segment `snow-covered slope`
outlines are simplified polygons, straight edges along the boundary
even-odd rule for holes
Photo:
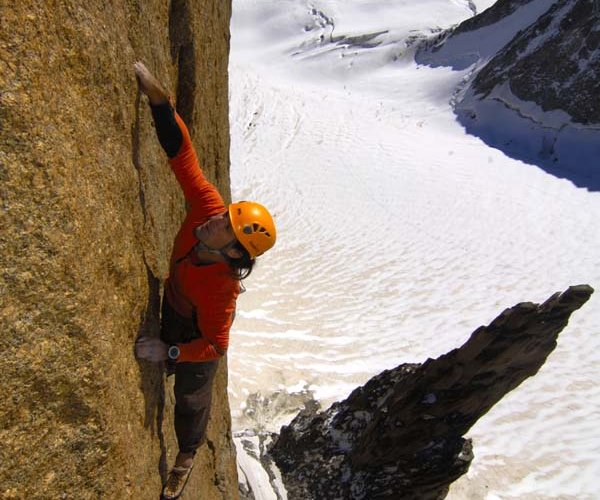
[[[450,101],[470,71],[414,64],[415,41],[465,20],[492,3],[443,0],[412,1],[388,0],[370,1],[234,0],[230,83],[233,198],[260,200],[274,211],[279,230],[277,247],[261,260],[240,299],[230,352],[230,397],[236,428],[261,426],[277,430],[283,410],[267,411],[252,394],[280,391],[274,400],[285,401],[285,393],[309,388],[324,405],[345,397],[351,389],[385,368],[438,356],[463,343],[476,326],[487,323],[503,309],[525,299],[537,302],[569,285],[586,282],[598,288],[600,269],[597,253],[600,236],[594,229],[600,213],[600,194],[583,190],[536,167],[510,158],[467,132],[456,119]],[[471,430],[476,457],[470,473],[453,487],[453,498],[594,498],[600,468],[598,423],[600,403],[597,326],[600,322],[600,297],[596,294],[562,334],[557,348],[539,374],[510,395]]]

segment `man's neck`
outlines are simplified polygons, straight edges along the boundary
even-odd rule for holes
[[[196,252],[195,253],[193,261],[195,265],[208,265],[216,263],[224,263],[225,261],[222,255],[204,251]]]

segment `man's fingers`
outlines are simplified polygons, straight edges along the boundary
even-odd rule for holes
[[[144,64],[138,61],[138,62],[134,63],[134,71],[139,85],[142,91],[146,93],[148,85],[149,84],[150,74]]]
[[[134,71],[138,74],[145,72],[147,70],[145,66],[141,61],[138,61],[134,63]]]
[[[137,339],[135,346],[135,351],[137,356],[144,358],[148,355],[151,348],[151,343],[147,342],[152,339],[149,337],[141,337]]]

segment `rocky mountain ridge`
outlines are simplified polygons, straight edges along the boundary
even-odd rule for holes
[[[491,8],[424,43],[416,55],[417,62],[434,66],[450,66],[458,70],[471,69],[454,100],[456,114],[466,130],[513,157],[538,166],[558,177],[569,179],[578,186],[594,190],[600,189],[600,174],[596,161],[600,154],[600,37],[600,8],[594,0],[500,0]]]

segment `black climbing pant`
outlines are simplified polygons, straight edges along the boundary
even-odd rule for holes
[[[180,453],[192,453],[204,442],[211,406],[213,382],[218,365],[218,360],[196,363],[177,363],[175,370],[175,386],[174,390],[176,402],[175,411],[175,427]]]
[[[186,362],[176,363],[174,367],[175,379],[175,385],[174,390],[176,403],[175,408],[175,429],[180,452],[185,453],[195,453],[196,449],[204,442],[210,412],[212,397],[212,387],[218,364],[218,360],[203,362]],[[161,339],[168,344],[185,343],[200,337],[201,333],[197,330],[195,318],[190,319],[182,317],[170,306],[167,299],[163,297],[161,329]]]

